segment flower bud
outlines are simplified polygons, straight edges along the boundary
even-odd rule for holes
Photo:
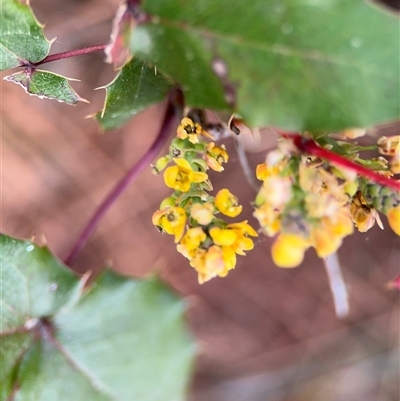
[[[165,208],[175,206],[175,199],[171,196],[167,198],[166,198],[161,202],[160,206],[160,210],[165,209]]]
[[[159,158],[154,165],[151,166],[153,174],[157,175],[166,168],[171,159],[169,156],[164,156],[160,158]]]
[[[290,268],[297,267],[303,260],[305,251],[308,245],[306,240],[300,236],[294,234],[288,233],[280,234],[272,246],[271,250],[271,254],[274,262],[277,266],[285,268]]]

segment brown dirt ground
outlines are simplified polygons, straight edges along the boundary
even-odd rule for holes
[[[216,279],[202,286],[198,285],[194,272],[176,251],[170,237],[162,236],[151,226],[151,215],[168,192],[160,178],[153,177],[149,168],[116,203],[73,267],[78,271],[96,270],[109,259],[117,271],[138,277],[156,269],[180,293],[190,298],[189,323],[201,346],[189,400],[197,401],[396,401],[399,394],[399,293],[386,290],[384,285],[399,272],[400,252],[398,238],[388,229],[383,231],[375,227],[365,235],[357,234],[346,240],[339,253],[346,282],[349,288],[351,311],[350,317],[341,321],[335,317],[327,279],[321,261],[310,253],[301,267],[291,270],[274,268],[269,255],[270,239],[260,238],[254,251],[239,260],[237,267],[226,279]],[[92,91],[96,87],[107,84],[114,74],[110,66],[104,64],[102,54],[93,54],[46,65],[46,69],[82,80],[73,84],[79,94],[92,102],[73,107],[28,96],[17,86],[1,81],[2,144],[1,231],[19,237],[44,236],[54,252],[63,258],[88,217],[117,180],[138,159],[154,138],[161,120],[163,105],[153,107],[120,130],[102,135],[93,120],[83,118],[101,108],[105,91]],[[32,5],[40,21],[46,23],[47,38],[57,37],[52,52],[59,52],[107,41],[118,0],[96,2],[92,0],[63,2],[59,1],[31,0]],[[250,202],[254,197],[254,190],[245,182],[232,142],[228,143],[232,157],[224,177],[215,176],[215,189],[228,186],[248,209],[244,216],[252,221]],[[264,150],[250,155],[252,166],[262,161],[265,154]],[[398,133],[399,126],[393,125],[384,132]]]

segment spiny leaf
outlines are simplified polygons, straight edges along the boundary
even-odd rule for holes
[[[107,272],[99,278],[91,289],[73,309],[63,311],[55,317],[55,323],[58,328],[57,338],[71,357],[82,370],[89,373],[95,382],[99,383],[106,393],[115,394],[113,399],[130,400],[128,399],[167,401],[183,400],[188,380],[193,353],[193,346],[184,328],[183,314],[185,305],[165,287],[158,279],[136,280],[128,280],[111,272]],[[112,314],[109,308],[112,303]]]
[[[67,78],[53,73],[38,70],[30,71],[29,68],[25,70],[11,75],[4,78],[6,80],[21,85],[27,93],[37,96],[40,98],[54,99],[74,106],[78,101],[86,101],[77,94],[69,84]]]
[[[1,363],[0,376],[0,401],[7,400],[13,386],[14,372],[18,366],[21,358],[28,348],[32,345],[34,335],[28,330],[38,318],[55,313],[79,292],[79,280],[75,275],[60,264],[51,254],[47,248],[41,248],[29,241],[21,241],[1,234],[0,239],[0,356]]]
[[[71,271],[66,269],[50,252],[47,247],[40,247],[29,241],[24,241],[1,235],[0,240],[0,290],[2,306],[5,308],[2,317],[2,330],[9,330],[22,326],[28,319],[51,315],[55,313],[71,299],[79,286],[79,280]]]
[[[28,61],[32,63],[38,62],[46,57],[50,48],[50,43],[44,36],[42,27],[35,18],[28,4],[23,4],[16,0],[0,0],[0,70],[4,70],[23,65]]]
[[[201,0],[184,4],[177,0],[148,0],[143,3],[143,10],[149,14],[150,22],[140,23],[132,34],[131,51],[138,57],[157,66],[163,73],[180,83],[190,106],[227,109],[235,94],[237,111],[252,126],[274,125],[293,130],[337,130],[348,127],[368,126],[400,117],[398,18],[362,0],[257,0],[253,1]]]
[[[184,304],[157,279],[131,280],[108,271],[95,280],[82,294],[82,283],[53,257],[46,247],[41,248],[30,242],[18,240],[2,235],[0,239],[0,289],[1,325],[0,330],[1,380],[0,401],[8,400],[11,393],[18,401],[47,401],[62,400],[113,401],[137,399],[143,401],[183,401],[191,369],[193,346],[184,326]]]
[[[111,129],[115,129],[123,125],[132,117],[144,109],[153,104],[163,101],[172,84],[160,73],[156,71],[154,67],[150,67],[141,60],[134,58],[125,65],[111,83],[105,87],[106,91],[106,98],[104,106],[102,110],[96,114],[96,118],[103,129],[107,130]]]

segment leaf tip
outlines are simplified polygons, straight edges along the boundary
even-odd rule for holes
[[[94,88],[94,90],[98,90],[103,89],[107,90],[107,86],[109,85],[105,85],[98,87]]]
[[[90,280],[94,277],[94,273],[92,270],[88,270],[88,271],[84,273],[80,279],[80,286],[79,291],[81,295],[84,291],[85,291],[89,284]]]
[[[90,101],[81,97],[80,96],[77,102],[75,103],[78,103],[79,101],[85,103],[90,104]]]
[[[92,113],[85,116],[84,119],[96,119],[96,117],[98,113],[97,111],[96,113]]]

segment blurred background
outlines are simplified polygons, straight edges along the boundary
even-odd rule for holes
[[[159,234],[151,223],[151,216],[169,192],[161,177],[153,177],[149,167],[116,203],[72,267],[78,271],[99,270],[109,261],[117,271],[134,276],[142,276],[156,270],[178,292],[189,299],[189,326],[199,343],[199,354],[188,401],[399,401],[399,293],[386,289],[385,284],[399,273],[400,257],[399,239],[389,229],[381,230],[376,226],[366,234],[356,234],[346,239],[339,253],[343,274],[349,291],[350,315],[344,321],[336,318],[328,281],[322,262],[310,251],[300,268],[287,270],[274,267],[269,254],[271,239],[260,236],[256,241],[256,248],[245,257],[239,257],[237,267],[224,279],[215,279],[199,287],[195,272],[175,249],[172,238]],[[6,234],[45,241],[60,258],[65,257],[74,240],[95,208],[116,182],[146,150],[156,135],[163,115],[163,105],[156,106],[141,114],[122,129],[102,134],[94,120],[85,118],[102,108],[105,90],[92,90],[109,83],[115,74],[101,52],[44,65],[44,69],[82,80],[71,84],[79,94],[91,102],[73,107],[29,96],[18,86],[0,80],[2,153],[1,192],[1,230]],[[39,20],[46,25],[45,32],[49,39],[56,38],[52,48],[54,53],[107,42],[118,0],[87,1],[32,0],[31,5]],[[244,207],[243,217],[255,224],[250,203],[254,198],[255,192],[244,177],[232,139],[225,139],[231,158],[222,176],[216,173],[212,179],[215,189],[229,187]],[[252,166],[263,161],[267,150],[275,141],[265,132],[256,148],[249,147],[249,160]],[[400,124],[394,124],[379,128],[379,134],[399,134]],[[387,1],[398,7],[399,1]]]

